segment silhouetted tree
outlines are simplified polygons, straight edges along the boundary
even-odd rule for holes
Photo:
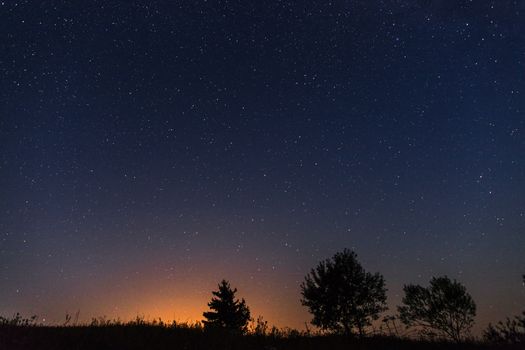
[[[245,333],[250,319],[250,311],[244,299],[239,300],[235,298],[236,288],[232,290],[229,283],[225,280],[222,280],[218,287],[218,291],[211,292],[214,296],[208,304],[209,308],[214,311],[203,312],[203,316],[207,319],[203,321],[205,328],[220,328],[229,330],[236,333]]]
[[[322,329],[349,335],[353,334],[356,328],[360,335],[364,335],[366,327],[370,325],[372,320],[377,319],[382,311],[386,310],[386,291],[384,277],[378,273],[373,274],[366,272],[357,260],[357,255],[353,252],[346,249],[342,252],[336,253],[333,257],[322,262],[306,276],[301,286],[302,304],[308,307],[309,311],[313,316],[312,324]]]
[[[417,285],[405,285],[404,288],[405,295],[402,300],[403,305],[398,307],[401,321],[408,327],[414,326],[424,335],[448,338],[458,342],[468,336],[470,330],[474,323],[474,318],[476,314],[476,305],[472,298],[467,292],[465,287],[455,280],[453,281],[444,275],[443,277],[432,278],[428,288]]]
[[[505,322],[500,321],[495,325],[489,324],[488,328],[485,330],[483,335],[486,340],[491,343],[504,344],[525,344],[525,310],[521,316],[516,316],[512,319],[507,317]]]
[[[500,321],[495,325],[489,324],[488,328],[484,332],[484,337],[487,341],[492,343],[507,344],[525,344],[525,311],[523,311],[521,316],[516,316],[512,319],[507,317],[505,322]],[[523,285],[525,286],[525,275],[522,276]]]

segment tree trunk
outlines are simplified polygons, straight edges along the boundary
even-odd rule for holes
[[[362,338],[364,334],[364,333],[363,330],[364,332],[363,325],[361,323],[358,323],[359,336]]]
[[[344,330],[344,334],[346,337],[350,337],[352,335],[352,331],[350,326],[346,323],[344,325],[343,323]]]

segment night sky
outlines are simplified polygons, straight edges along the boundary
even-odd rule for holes
[[[271,324],[301,328],[311,318],[300,303],[299,285],[310,268],[344,248],[354,249],[367,271],[383,273],[387,283],[390,313],[394,313],[405,283],[427,284],[431,277],[445,274],[464,283],[478,304],[477,331],[491,322],[519,313],[525,304],[521,275],[525,272],[525,1],[451,1],[447,0],[209,1],[2,1],[0,9],[0,315],[35,314],[46,324],[65,321],[65,314],[80,311],[80,320],[103,315],[128,319],[138,315],[182,321],[200,320],[220,279],[227,278],[252,309],[252,316],[263,315]]]

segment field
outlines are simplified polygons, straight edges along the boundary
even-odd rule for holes
[[[348,349],[390,349],[470,349],[474,350],[493,349],[524,349],[518,346],[497,346],[476,342],[458,344],[445,342],[414,340],[383,336],[366,337],[361,339],[330,335],[310,335],[293,331],[261,335],[250,334],[246,335],[236,335],[223,332],[216,332],[204,331],[200,326],[180,325],[169,325],[158,323],[135,322],[124,324],[101,324],[77,326],[0,325],[0,349],[11,350],[31,349],[46,350],[129,349],[175,350],[179,349],[196,350],[236,350],[247,349],[276,350],[281,349],[300,350],[327,349],[331,350]]]

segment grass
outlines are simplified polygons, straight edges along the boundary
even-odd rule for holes
[[[468,350],[501,349],[523,349],[522,346],[498,346],[474,341],[460,344],[445,342],[417,340],[390,336],[373,336],[360,339],[333,335],[310,334],[291,330],[279,330],[275,329],[259,334],[236,335],[221,331],[206,331],[198,324],[167,324],[160,321],[148,321],[138,318],[132,322],[109,321],[102,318],[94,319],[90,324],[80,325],[46,326],[36,324],[35,319],[23,319],[18,314],[11,319],[0,318],[0,349],[11,350],[27,349],[50,350],[118,349],[187,350],[244,350],[248,349],[261,350],[310,350],[327,349],[331,350],[348,349],[368,350],[423,349],[464,349]]]

